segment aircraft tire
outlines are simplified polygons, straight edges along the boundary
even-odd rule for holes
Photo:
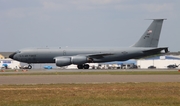
[[[32,69],[32,66],[30,65],[28,65],[28,69]]]
[[[89,69],[89,65],[88,64],[84,64],[84,69]]]
[[[77,65],[78,70],[79,69],[83,69],[83,65]]]

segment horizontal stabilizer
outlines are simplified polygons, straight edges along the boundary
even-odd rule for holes
[[[163,47],[161,48],[157,48],[149,50],[142,51],[145,53],[162,53],[160,52],[164,50],[165,54],[166,53],[170,52],[168,51],[168,47]]]

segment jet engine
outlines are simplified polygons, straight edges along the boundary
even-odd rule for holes
[[[80,65],[90,62],[92,62],[92,59],[85,56],[74,56],[70,57],[59,57],[55,58],[56,65],[60,67],[65,66],[72,64]]]
[[[55,59],[56,65],[56,66],[63,67],[61,66],[66,66],[71,64],[71,60],[70,57],[59,57]]]

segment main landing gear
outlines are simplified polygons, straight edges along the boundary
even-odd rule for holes
[[[77,65],[77,68],[80,69],[89,69],[89,65],[87,64],[83,64],[81,65]]]

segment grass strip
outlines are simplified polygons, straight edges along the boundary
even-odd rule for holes
[[[48,72],[41,71],[43,72],[30,72],[32,71],[24,72],[13,72],[15,73],[7,72],[0,72],[0,76],[18,75],[180,75],[180,71],[157,71],[159,70],[155,71],[131,71],[133,70],[129,71],[113,71],[106,70],[102,71],[89,71],[73,72],[57,72],[59,71],[54,72],[46,71]]]
[[[178,106],[180,105],[180,83],[112,83],[110,84],[56,84],[34,85],[0,85],[0,106],[118,106],[122,105],[135,106]]]

